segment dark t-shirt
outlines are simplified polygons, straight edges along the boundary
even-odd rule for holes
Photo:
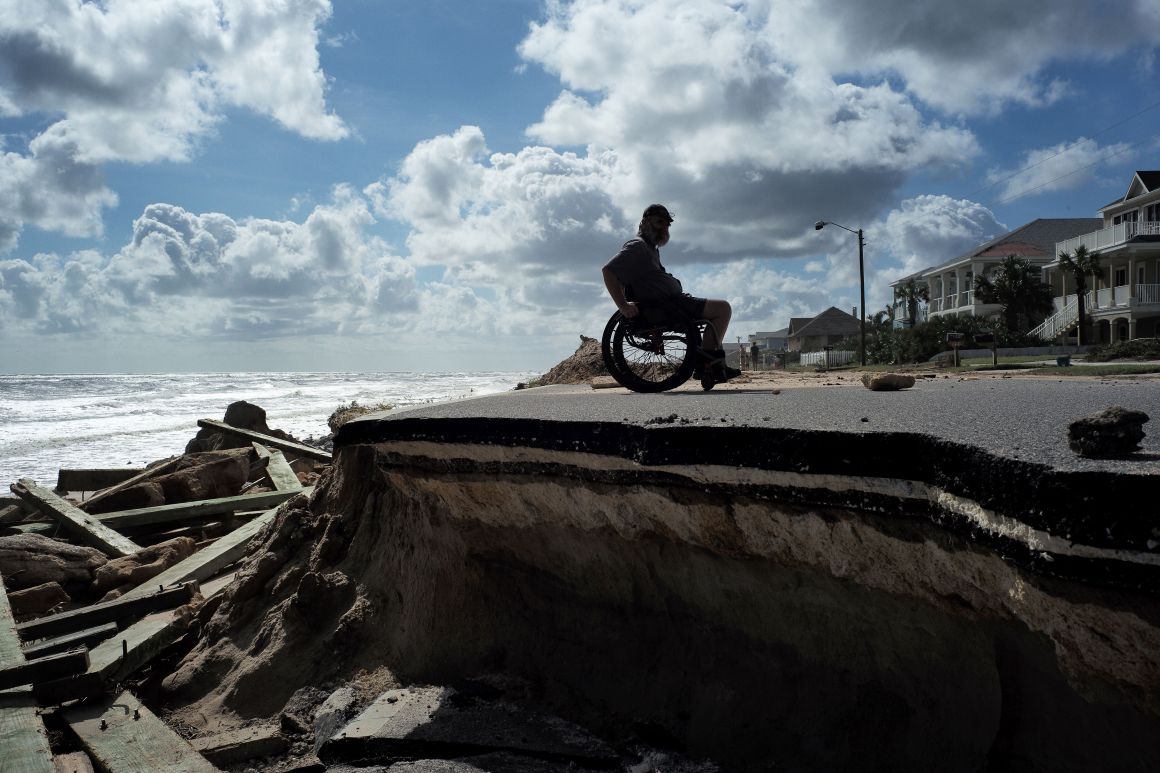
[[[606,264],[605,268],[611,270],[619,282],[631,291],[631,300],[645,300],[665,298],[681,295],[683,291],[681,283],[678,279],[666,271],[660,261],[659,250],[640,237],[636,237],[624,243],[619,252]]]

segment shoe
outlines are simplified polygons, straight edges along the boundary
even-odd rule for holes
[[[711,374],[715,366],[724,361],[724,352],[720,350],[708,350],[700,349],[696,351],[696,359],[693,372],[693,379],[702,380]]]

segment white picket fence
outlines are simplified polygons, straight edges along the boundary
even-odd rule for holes
[[[800,365],[823,365],[826,367],[831,367],[853,363],[858,360],[857,352],[846,350],[833,350],[828,352],[824,351],[819,352],[801,353]]]

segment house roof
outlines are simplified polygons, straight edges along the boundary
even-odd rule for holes
[[[799,317],[797,318],[791,318],[788,327],[786,328],[787,332],[787,336],[792,335],[803,327],[811,322],[814,318],[812,317]]]
[[[768,338],[783,338],[788,336],[789,328],[787,327],[779,330],[770,332],[760,331],[752,334],[751,338],[759,339]]]
[[[1023,257],[1036,257],[1053,258],[1056,243],[1086,233],[1096,231],[1103,227],[1103,220],[1099,218],[1040,218],[992,239],[953,259],[923,272],[927,276],[937,273],[953,265],[982,257],[1004,257],[1010,253]]]
[[[911,279],[916,279],[916,280],[926,273],[932,270],[933,266],[928,266],[924,268],[900,278],[891,283],[892,288],[893,287],[901,285]]]
[[[1128,189],[1124,195],[1100,208],[1101,212],[1125,202],[1133,198],[1150,193],[1160,189],[1160,171],[1152,170],[1145,171],[1137,170],[1134,174]]]
[[[835,307],[831,307],[816,316],[805,325],[793,332],[792,337],[845,335],[851,335],[860,331],[860,321],[854,316]]]

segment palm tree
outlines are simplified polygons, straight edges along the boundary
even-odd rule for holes
[[[975,299],[982,303],[999,304],[1003,307],[1002,313],[1006,329],[1013,333],[1026,332],[1031,317],[1048,313],[1053,308],[1051,288],[1042,282],[1037,269],[1025,259],[1009,254],[992,273],[990,278],[985,275],[975,277],[973,292]]]
[[[1076,247],[1071,256],[1061,250],[1058,256],[1061,270],[1071,274],[1074,280],[1076,290],[1078,315],[1077,344],[1081,345],[1085,344],[1086,330],[1086,316],[1085,312],[1087,285],[1087,277],[1102,278],[1104,272],[1099,263],[1099,256],[1090,253],[1083,244]]]
[[[910,278],[898,288],[897,294],[899,299],[905,302],[910,327],[914,326],[916,321],[918,302],[929,302],[929,292],[926,284],[920,285],[914,278]]]

